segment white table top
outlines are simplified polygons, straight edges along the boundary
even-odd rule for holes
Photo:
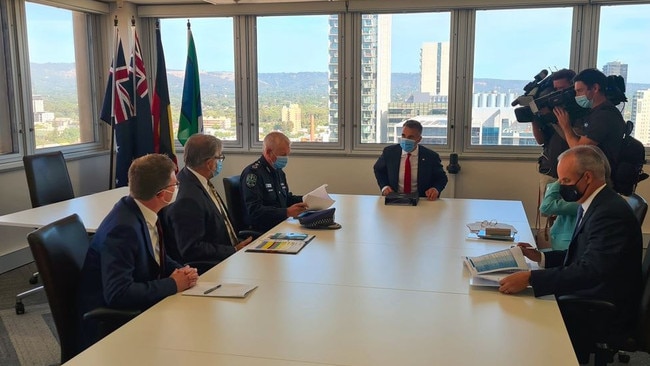
[[[245,299],[206,298],[175,295],[167,298],[69,362],[70,365],[112,365],[116,364],[175,365],[179,363],[242,365],[520,365],[578,364],[576,360],[557,305],[554,301],[534,298],[530,290],[514,296],[502,295],[494,288],[471,288],[461,259],[462,255],[477,255],[507,247],[512,243],[467,240],[467,222],[495,219],[515,225],[523,238],[532,238],[521,203],[509,201],[457,200],[445,199],[434,202],[421,201],[417,207],[384,206],[380,197],[336,195],[336,219],[344,228],[334,231],[313,231],[300,228],[295,220],[289,220],[270,231],[302,231],[316,234],[316,238],[295,255],[238,252],[202,276],[200,281],[235,282],[255,284],[259,286]]]
[[[44,226],[59,219],[66,217],[75,213],[79,215],[88,231],[95,232],[101,222],[121,197],[128,195],[128,187],[122,187],[116,189],[105,191],[52,204],[0,216],[0,225],[37,228]]]

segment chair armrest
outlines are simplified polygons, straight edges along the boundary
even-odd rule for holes
[[[616,311],[616,305],[608,301],[584,297],[576,295],[562,295],[557,298],[558,304],[561,306],[566,306],[579,307],[587,311],[603,313],[605,315],[610,314],[614,314]]]
[[[242,230],[238,232],[237,236],[241,239],[245,239],[251,236],[255,239],[262,235],[260,232],[252,230]]]
[[[120,310],[102,307],[100,307],[83,314],[83,320],[112,321],[123,321],[124,323],[132,319],[142,312],[139,310]]]

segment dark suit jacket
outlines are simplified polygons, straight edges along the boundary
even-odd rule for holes
[[[426,197],[425,191],[433,187],[437,189],[441,194],[448,181],[448,179],[441,163],[441,159],[437,153],[419,144],[418,159],[418,171],[417,184],[419,197]],[[396,192],[398,192],[399,169],[402,151],[400,145],[390,145],[385,148],[373,167],[376,179],[380,189],[386,186],[390,186]]]
[[[147,226],[143,215],[131,196],[121,198],[102,222],[93,238],[82,269],[78,303],[81,314],[98,307],[103,306],[120,309],[145,310],[164,298],[177,292],[175,281],[168,276],[181,265],[166,256],[164,273],[160,274],[160,268],[155,259]]]
[[[230,240],[224,218],[220,214],[209,194],[195,175],[185,167],[176,175],[179,182],[179,191],[176,201],[164,210],[165,222],[168,229],[171,227],[175,244],[180,256],[179,260],[183,263],[194,261],[210,261],[218,263],[236,252]]]
[[[605,187],[594,198],[575,233],[567,250],[546,252],[546,269],[532,271],[530,281],[536,296],[551,294],[559,295],[574,294],[613,302],[620,310],[618,319],[621,326],[629,330],[636,319],[641,290],[641,272],[642,238],[639,224],[627,202],[609,187]]]

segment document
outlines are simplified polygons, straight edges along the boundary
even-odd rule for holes
[[[326,209],[330,207],[334,204],[335,200],[330,197],[326,190],[327,184],[324,184],[312,191],[304,195],[303,196],[303,202],[307,204],[310,211],[314,211]]]
[[[258,287],[255,285],[231,283],[198,282],[195,286],[182,292],[182,295],[192,296],[213,297],[243,298],[244,298],[253,290]]]
[[[269,253],[292,254],[296,254],[308,243],[316,236],[312,235],[302,234],[307,236],[303,239],[292,239],[274,238],[281,236],[287,237],[290,234],[295,237],[301,233],[277,233],[257,240],[247,247],[246,252],[262,252]]]
[[[518,247],[514,247],[507,249],[479,256],[473,257],[465,257],[464,261],[470,272],[474,276],[481,276],[490,273],[500,272],[505,273],[510,273],[525,270],[529,270],[530,268],[520,248]]]

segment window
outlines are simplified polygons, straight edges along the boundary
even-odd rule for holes
[[[422,144],[448,145],[447,115],[449,94],[450,56],[450,13],[439,13],[395,14],[362,14],[361,35],[361,61],[360,88],[361,92],[360,143],[396,143],[401,135],[401,127],[404,121],[411,118],[421,121],[423,128]]]
[[[195,45],[200,75],[200,79],[203,125],[204,133],[213,135],[226,142],[238,140],[237,118],[235,90],[233,18],[209,18],[191,19],[190,23]],[[187,26],[187,18],[181,19],[161,19],[160,26],[167,70],[174,135],[178,133],[178,127],[188,47]]]
[[[338,100],[338,16],[315,15],[313,16],[270,16],[257,18],[258,110],[258,136],[253,137],[253,141],[261,141],[267,133],[275,130],[282,131],[293,141],[300,142],[333,143],[339,142]]]
[[[88,24],[90,16],[84,13],[26,2],[26,19],[31,81],[31,105],[35,145],[36,149],[92,142],[96,141],[94,122],[96,118],[91,100],[93,87],[90,71],[89,49],[90,39]]]
[[[650,146],[650,66],[647,61],[650,56],[647,47],[639,47],[639,41],[650,36],[650,5],[607,6],[601,7],[600,26],[597,60],[597,67],[607,75],[621,75],[625,81],[628,102],[618,106],[623,108],[623,115],[625,119],[634,122],[633,135],[646,146]]]
[[[549,74],[553,71],[568,67],[571,41],[572,8],[541,8],[534,9],[500,10],[476,11],[476,18],[473,91],[471,117],[470,145],[532,145],[537,146],[532,131],[531,123],[521,123],[516,120],[515,108],[510,105],[518,96],[524,94],[523,88],[542,69],[547,69]]]
[[[12,133],[12,127],[15,123],[10,112],[10,102],[9,95],[13,94],[9,89],[9,83],[12,73],[8,67],[8,55],[4,52],[7,49],[6,40],[7,35],[5,33],[4,27],[0,27],[0,71],[0,99],[0,155],[10,154],[17,152],[17,148],[15,139]],[[4,8],[7,4],[0,4],[0,23],[4,25],[5,21],[4,17],[6,13]]]

